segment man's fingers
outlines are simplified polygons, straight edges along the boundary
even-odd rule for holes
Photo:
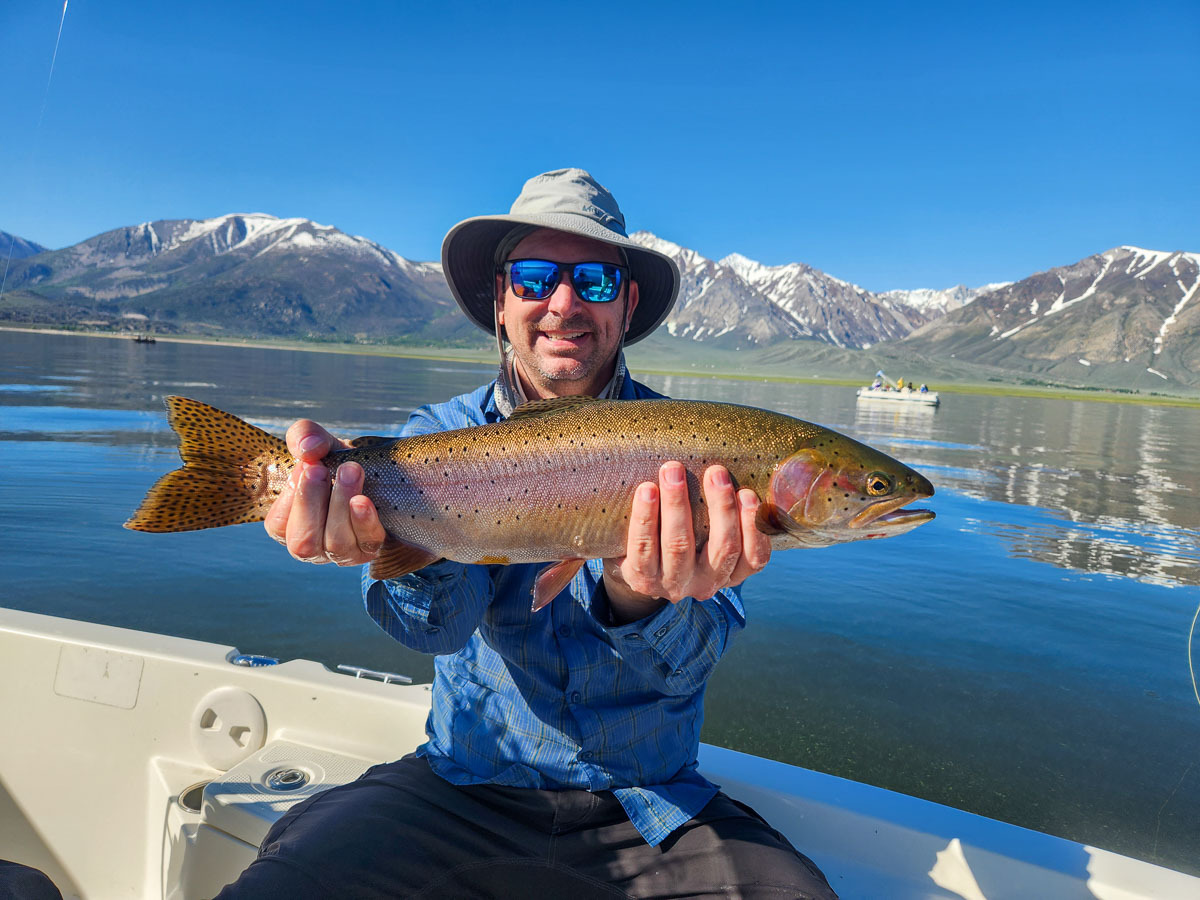
[[[336,438],[318,424],[306,419],[295,421],[285,434],[289,450],[295,458],[311,463],[321,460],[339,443]]]
[[[686,589],[693,576],[696,564],[696,553],[692,522],[692,513],[686,478],[686,470],[681,463],[673,461],[663,464],[659,473],[661,535],[660,544],[662,583],[668,598],[677,601],[687,595]]]
[[[330,498],[329,471],[322,464],[298,464],[297,488],[288,520],[286,536],[288,549],[292,556],[303,561],[321,563],[329,561],[325,548],[325,524]]]
[[[761,501],[751,489],[743,489],[738,492],[738,504],[741,523],[741,534],[742,544],[741,555],[735,568],[730,577],[729,584],[737,585],[766,566],[771,554],[771,545],[769,536],[758,530],[756,523],[756,515]]]
[[[376,557],[386,537],[386,532],[381,523],[374,503],[367,497],[360,494],[350,500],[351,522],[355,532],[359,548],[364,558],[359,562],[366,562]]]
[[[265,530],[272,539],[282,544],[286,544],[287,525],[295,493],[295,479],[297,474],[294,468],[287,484],[270,508],[264,521]]]
[[[330,559],[338,565],[358,564],[360,554],[357,537],[351,519],[350,499],[361,492],[363,477],[362,467],[356,463],[348,462],[337,468],[329,498],[328,510],[324,532],[324,550]]]
[[[646,482],[637,487],[631,509],[625,559],[621,566],[621,576],[631,590],[657,597],[657,588],[660,571],[659,538],[659,520],[660,492],[657,484]]]
[[[363,564],[376,556],[386,535],[373,503],[361,493],[364,475],[360,464],[348,462],[338,468],[330,496],[329,506],[325,529],[325,551],[331,560],[342,566]]]
[[[728,470],[721,466],[710,466],[704,474],[704,490],[709,519],[709,536],[702,556],[703,570],[708,579],[696,587],[700,592],[692,595],[702,599],[712,595],[718,589],[728,585],[742,554],[741,520],[737,499]]]

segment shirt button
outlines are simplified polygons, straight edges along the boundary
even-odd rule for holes
[[[571,693],[569,699],[572,704],[576,704],[580,703],[582,698],[580,692],[576,691]]]
[[[559,626],[558,632],[562,637],[566,637],[570,636],[571,632],[570,626],[565,625]]]
[[[642,638],[640,633],[634,632],[626,635],[626,640],[634,640]]]
[[[660,638],[664,636],[668,630],[666,626],[659,628],[655,633],[655,636]]]
[[[676,669],[673,674],[673,675],[677,677],[683,675],[683,671],[681,667],[680,669]]]

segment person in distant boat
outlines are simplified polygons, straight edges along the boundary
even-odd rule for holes
[[[904,390],[905,386],[905,379],[902,377],[900,377],[897,383],[897,390]]]
[[[588,561],[547,609],[531,613],[529,596],[540,565],[470,565],[444,560],[394,580],[363,579],[366,610],[384,630],[410,648],[437,655],[427,742],[400,761],[374,767],[357,781],[299,803],[271,828],[254,863],[219,898],[268,897],[655,897],[836,898],[820,870],[751,809],[727,797],[696,771],[705,682],[746,619],[737,586],[768,563],[770,542],[754,525],[759,500],[752,490],[736,491],[724,467],[708,468],[701,486],[710,521],[709,540],[696,546],[684,466],[671,460],[634,495],[625,557]],[[647,336],[668,316],[679,290],[679,272],[672,260],[629,239],[615,198],[585,171],[566,168],[530,178],[508,214],[469,218],[450,230],[441,249],[445,275],[458,304],[474,324],[496,335],[502,357],[498,377],[473,392],[414,411],[402,434],[411,435],[500,421],[526,401],[579,396],[637,399],[661,396],[629,377],[621,348]],[[361,565],[375,559],[386,537],[355,464],[343,464],[333,485],[319,461],[338,441],[314,422],[299,421],[288,432],[289,448],[299,459],[296,484],[278,498],[264,525],[299,560]]]
[[[919,392],[923,394],[928,393],[928,388],[926,384],[922,383],[919,388]]]

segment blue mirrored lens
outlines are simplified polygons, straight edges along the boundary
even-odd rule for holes
[[[619,295],[621,280],[621,272],[617,266],[603,263],[585,263],[574,266],[572,282],[577,293],[584,301],[602,303],[611,302]]]
[[[544,299],[550,296],[559,281],[559,266],[553,262],[534,260],[523,260],[510,263],[510,278],[514,294],[523,299]]]

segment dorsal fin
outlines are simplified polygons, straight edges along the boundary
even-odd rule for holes
[[[370,435],[365,436],[361,436],[349,441],[350,447],[356,449],[363,449],[391,443],[395,441],[396,437],[389,437]]]
[[[567,397],[540,399],[525,402],[516,408],[508,418],[510,420],[529,417],[553,415],[590,403],[596,402],[595,398],[588,396],[573,396]]]

